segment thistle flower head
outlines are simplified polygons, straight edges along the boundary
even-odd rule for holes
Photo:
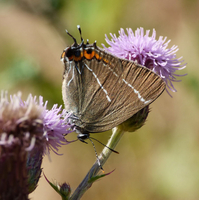
[[[70,125],[66,123],[68,115],[65,110],[61,111],[61,107],[54,105],[51,110],[46,110],[47,102],[43,103],[43,98],[40,96],[38,100],[30,94],[25,102],[21,100],[21,93],[9,97],[2,91],[0,101],[0,172],[0,199],[28,199],[27,195],[35,189],[41,173],[41,169],[42,157],[45,153],[49,153],[51,148],[55,153],[61,145],[70,143],[65,140],[64,135],[65,135],[73,131],[69,131]],[[14,189],[10,186],[13,185]]]
[[[12,145],[12,141],[16,138],[20,139],[24,138],[27,140],[24,144],[28,152],[33,149],[37,138],[42,141],[43,149],[44,153],[49,153],[50,149],[54,151],[58,151],[58,147],[64,144],[68,144],[63,135],[66,135],[72,131],[68,130],[71,126],[67,124],[67,120],[68,116],[66,111],[61,109],[56,103],[51,110],[47,110],[47,100],[44,104],[42,95],[38,100],[30,94],[25,102],[21,100],[21,92],[16,95],[10,96],[10,102],[6,94],[2,93],[0,101],[0,137],[1,135],[0,145]],[[40,134],[37,134],[36,129],[37,129]]]
[[[166,41],[167,37],[163,38],[161,35],[157,41],[156,38],[156,32],[153,28],[152,36],[149,36],[150,30],[147,30],[145,35],[143,28],[138,28],[134,33],[131,28],[127,28],[127,35],[124,30],[121,28],[119,32],[119,38],[114,34],[110,34],[112,38],[110,41],[106,35],[105,41],[111,46],[107,48],[103,43],[104,49],[109,52],[118,57],[134,61],[152,70],[156,73],[160,75],[162,79],[166,82],[167,86],[172,92],[177,92],[172,82],[176,82],[180,81],[175,78],[178,77],[183,76],[187,74],[181,75],[176,75],[176,71],[183,69],[187,66],[183,62],[182,57],[177,59],[176,54],[177,50],[178,52],[178,47],[174,45],[170,48],[168,48],[168,43],[169,45],[170,40]],[[168,88],[167,91],[169,94]]]
[[[69,115],[65,109],[62,110],[62,106],[58,107],[58,106],[59,105],[55,104],[50,111],[46,109],[47,101],[44,105],[45,110],[44,111],[42,114],[43,114],[43,125],[44,135],[43,135],[46,141],[46,144],[45,153],[48,153],[47,154],[52,150],[56,153],[61,145],[64,145],[69,143],[63,136],[67,135],[67,134],[72,132],[73,131],[68,129],[71,128],[71,125],[67,123],[67,119],[69,116]]]

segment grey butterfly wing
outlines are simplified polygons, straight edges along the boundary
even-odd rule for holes
[[[77,117],[75,124],[81,128],[89,132],[100,132],[108,130],[118,125],[126,120],[143,108],[154,101],[163,91],[165,88],[165,82],[157,75],[143,66],[138,65],[133,62],[117,58],[98,49],[98,54],[102,59],[98,59],[84,60],[81,62],[68,64],[68,71],[64,74],[63,89],[63,95],[65,95],[65,104],[67,110]]]

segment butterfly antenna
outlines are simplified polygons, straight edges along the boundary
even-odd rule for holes
[[[107,146],[98,140],[94,138],[90,137],[88,137],[98,142],[109,149],[110,150],[115,153],[119,154],[119,152],[114,150],[114,149],[111,148]]]
[[[77,42],[75,38],[67,31],[69,30],[65,30],[68,35],[73,39],[75,44],[77,44]]]
[[[81,29],[80,25],[77,25],[77,28],[80,34],[81,40],[82,44],[84,40],[83,41]]]
[[[98,164],[102,170],[103,171],[104,171],[101,165],[97,152],[94,144],[90,137],[87,138],[91,141],[91,142],[93,146],[96,156]],[[93,138],[92,137],[92,139],[93,139]]]

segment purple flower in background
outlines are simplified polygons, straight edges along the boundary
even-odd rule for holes
[[[176,52],[178,51],[178,47],[174,45],[170,48],[167,48],[170,41],[169,39],[166,43],[166,36],[164,39],[161,35],[157,41],[156,38],[156,32],[153,28],[152,36],[149,35],[150,30],[147,30],[145,35],[143,28],[137,29],[134,34],[132,30],[127,28],[127,35],[122,27],[119,32],[119,37],[116,37],[116,35],[110,34],[112,38],[110,41],[106,35],[105,41],[111,46],[107,48],[104,44],[102,44],[105,50],[118,57],[123,58],[130,60],[136,61],[137,63],[142,65],[152,70],[156,73],[160,75],[162,79],[166,82],[167,86],[171,91],[176,92],[172,82],[180,82],[175,78],[177,77],[183,76],[187,74],[180,75],[176,75],[176,71],[186,68],[186,64],[183,64],[184,60],[182,60],[182,57],[178,58],[176,56]],[[169,94],[168,90],[167,91]]]
[[[43,149],[44,153],[49,153],[51,148],[54,152],[57,151],[59,146],[70,143],[63,137],[72,131],[68,130],[71,126],[67,122],[68,115],[66,111],[61,109],[56,103],[51,110],[47,110],[47,100],[44,104],[43,97],[40,96],[38,101],[36,100],[36,96],[34,97],[30,94],[25,102],[21,100],[21,92],[16,95],[10,96],[10,102],[7,96],[2,91],[0,102],[0,135],[2,139],[0,141],[0,145],[12,145],[12,138],[13,140],[17,137],[22,137],[26,136],[25,139],[30,141],[26,143],[26,150],[31,151],[34,147],[37,137],[42,141]],[[37,132],[33,129],[37,129],[40,134],[41,131],[42,135],[37,135]],[[19,130],[23,127],[23,131]]]
[[[72,132],[74,131],[68,129],[71,128],[71,125],[67,124],[67,118],[70,116],[66,113],[68,112],[64,109],[63,111],[57,104],[55,104],[50,111],[46,109],[47,101],[44,106],[45,110],[43,113],[43,122],[44,128],[43,126],[44,132],[44,136],[46,140],[46,144],[45,153],[49,154],[50,149],[54,151],[56,154],[56,152],[61,145],[64,145],[69,143],[71,142],[66,141],[66,139],[62,136],[67,134]]]
[[[73,131],[67,130],[72,126],[66,123],[68,117],[67,112],[56,105],[55,104],[51,110],[47,110],[47,101],[43,103],[43,97],[39,97],[38,101],[31,95],[29,95],[26,101],[22,101],[20,92],[16,95],[10,96],[10,100],[6,93],[2,92],[0,99],[0,173],[0,199],[28,199],[28,194],[33,191],[36,187],[40,177],[42,160],[44,154],[49,154],[50,149],[57,153],[59,146],[70,143],[63,136]]]

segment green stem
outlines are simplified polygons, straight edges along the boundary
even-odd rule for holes
[[[101,169],[97,161],[96,161],[91,168],[83,180],[77,188],[73,194],[70,198],[70,200],[79,200],[87,190],[91,187],[92,183],[88,183],[91,178],[96,176]],[[106,146],[107,146],[112,149],[114,149],[124,133],[125,132],[118,127],[116,127],[112,129],[112,133],[111,137],[108,142]],[[103,166],[109,157],[111,155],[112,151],[105,147],[104,148],[99,156],[99,160],[102,167]]]

